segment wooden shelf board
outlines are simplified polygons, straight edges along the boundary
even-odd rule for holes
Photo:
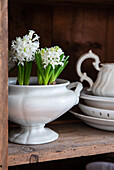
[[[8,165],[10,166],[24,164],[40,162],[56,160],[70,158],[83,156],[94,155],[98,154],[114,152],[114,133],[112,132],[108,132],[96,129],[88,126],[84,124],[80,121],[75,120],[75,122],[70,122],[66,121],[65,123],[59,122],[58,123],[54,122],[53,123],[48,125],[48,127],[49,127],[58,133],[59,133],[59,138],[55,141],[51,143],[40,145],[21,145],[10,143],[9,142],[8,151]]]

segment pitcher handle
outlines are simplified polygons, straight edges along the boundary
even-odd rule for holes
[[[95,54],[90,50],[89,52],[81,56],[78,60],[76,64],[76,69],[77,73],[80,78],[80,81],[83,82],[85,80],[89,83],[90,87],[88,90],[92,90],[91,89],[93,85],[93,81],[89,76],[88,78],[87,73],[84,72],[83,74],[81,71],[81,66],[84,60],[89,59],[87,58],[91,58],[95,60],[96,61],[92,63],[95,69],[99,71],[100,71],[101,68],[99,66],[100,61],[98,56]]]

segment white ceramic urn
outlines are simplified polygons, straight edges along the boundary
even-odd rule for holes
[[[100,67],[99,64],[100,62],[99,57],[90,50],[89,52],[81,56],[78,60],[76,65],[76,69],[77,73],[80,77],[81,82],[83,82],[85,80],[89,83],[90,87],[88,90],[91,90],[93,94],[97,96],[114,97],[114,63],[110,63],[100,64]],[[84,60],[88,59],[90,58],[95,60],[95,62],[93,62],[93,65],[98,72],[99,70],[98,75],[96,81],[93,83],[92,79],[89,77],[88,77],[86,73],[82,73],[81,70],[81,66]]]
[[[9,140],[12,142],[22,144],[41,144],[51,142],[57,139],[58,138],[58,134],[44,125],[56,119],[60,116],[62,115],[75,105],[78,104],[79,100],[80,91],[82,90],[82,84],[78,82],[72,83],[70,85],[70,82],[66,80],[58,79],[56,85],[33,85],[37,83],[37,78],[35,77],[31,77],[29,86],[25,86],[15,85],[16,83],[16,78],[9,78],[8,82],[9,86],[8,104],[9,106],[9,119],[14,122],[20,125],[20,129],[16,130],[16,129],[11,130],[9,134]],[[70,89],[75,87],[75,91],[70,90]]]

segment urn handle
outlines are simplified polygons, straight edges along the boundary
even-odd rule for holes
[[[75,88],[74,92],[76,93],[76,100],[75,105],[78,104],[79,100],[80,93],[82,89],[83,88],[82,83],[78,82],[72,82],[74,83],[70,83],[67,87],[69,90],[73,88]]]
[[[99,66],[100,61],[98,56],[95,54],[90,50],[89,52],[81,56],[78,60],[76,64],[76,69],[77,73],[80,78],[80,81],[83,82],[85,80],[89,83],[90,87],[91,88],[87,90],[91,90],[91,89],[93,85],[93,81],[89,76],[88,78],[87,73],[84,72],[83,74],[81,71],[81,66],[84,60],[91,58],[95,60],[96,61],[92,63],[95,69],[99,71],[100,71],[101,68]]]

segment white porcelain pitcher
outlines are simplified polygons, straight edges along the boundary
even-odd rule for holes
[[[91,90],[94,95],[110,97],[114,97],[114,63],[112,63],[100,64],[100,67],[99,64],[100,62],[99,57],[90,50],[89,52],[81,56],[78,60],[76,65],[76,69],[78,76],[79,74],[80,80],[82,83],[85,80],[89,83],[90,87],[88,90]],[[94,67],[97,71],[99,71],[97,78],[97,80],[93,83],[92,79],[90,77],[89,78],[85,72],[83,74],[81,71],[81,64],[82,64],[84,60],[85,60],[90,58],[95,60],[96,61],[92,63]]]

